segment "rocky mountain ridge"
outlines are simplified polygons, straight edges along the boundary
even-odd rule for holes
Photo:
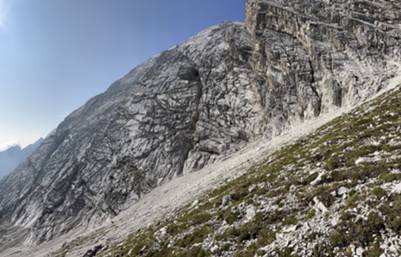
[[[22,166],[0,182],[0,223],[5,234],[18,231],[17,243],[35,244],[50,240],[80,226],[96,226],[115,216],[159,185],[173,178],[202,168],[221,159],[259,137],[271,138],[297,122],[312,118],[341,106],[352,106],[382,89],[397,75],[401,61],[400,40],[401,4],[395,1],[314,0],[304,1],[297,0],[287,1],[247,0],[247,19],[245,23],[227,23],[209,28],[182,44],[150,59],[113,84],[106,92],[94,98],[67,117]]]

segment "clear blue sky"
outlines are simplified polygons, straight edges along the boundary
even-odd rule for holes
[[[50,132],[69,113],[83,104],[91,97],[105,90],[111,83],[148,58],[157,53],[183,41],[189,37],[211,25],[225,21],[243,21],[245,0],[0,0],[0,146],[15,140],[24,145]]]

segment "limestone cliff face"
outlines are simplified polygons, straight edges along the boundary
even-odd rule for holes
[[[106,92],[94,98],[67,117],[30,158],[12,174],[0,182],[0,222],[5,229],[21,229],[31,243],[42,242],[64,233],[79,225],[96,225],[116,215],[122,210],[162,183],[177,176],[200,169],[260,136],[271,137],[297,121],[310,118],[344,105],[353,105],[380,90],[397,71],[400,62],[401,5],[394,1],[338,1],[308,0],[276,1],[248,0],[247,5],[247,19],[245,24],[227,23],[209,28],[184,43],[150,59],[113,84]]]
[[[246,26],[254,42],[253,68],[258,75],[261,81],[265,106],[275,130],[280,132],[287,121],[309,118],[344,105],[354,105],[373,93],[381,89],[387,80],[394,76],[398,69],[393,63],[400,63],[401,47],[401,3],[396,1],[361,1],[345,0],[341,1],[329,0],[293,0],[289,1],[279,0],[272,1],[264,0],[248,0],[247,5],[247,17]]]

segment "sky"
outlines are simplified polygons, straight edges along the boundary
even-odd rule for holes
[[[92,97],[106,90],[110,84],[150,57],[181,42],[212,25],[226,21],[244,21],[244,0],[0,0],[0,149],[10,144],[27,145],[48,134],[70,113],[82,105]]]

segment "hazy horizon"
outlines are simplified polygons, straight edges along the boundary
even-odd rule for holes
[[[17,144],[23,147],[50,133],[68,114],[83,104],[92,97],[106,90],[110,84],[150,57],[181,42],[210,26],[228,20],[241,22],[244,18],[244,0],[199,1],[177,0],[166,1],[154,0],[122,0],[118,1],[96,0],[81,1],[77,0],[64,1],[60,0],[0,0],[0,67],[0,118],[0,150],[6,145]]]

